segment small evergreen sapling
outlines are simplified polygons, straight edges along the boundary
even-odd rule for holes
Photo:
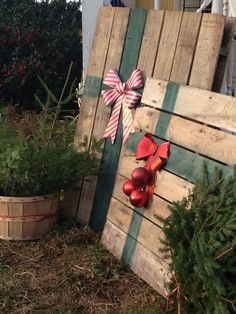
[[[165,224],[163,229],[165,236],[162,251],[169,255],[172,259],[171,269],[173,273],[173,278],[170,284],[170,292],[179,287],[180,299],[174,298],[172,308],[168,311],[175,313],[177,308],[183,314],[187,314],[191,313],[198,314],[223,314],[236,313],[236,170],[234,176],[226,178],[222,177],[220,172],[217,168],[211,181],[208,178],[206,167],[204,165],[202,178],[197,183],[191,194],[186,198],[179,202],[174,203],[170,208],[171,214],[166,220],[158,217]]]

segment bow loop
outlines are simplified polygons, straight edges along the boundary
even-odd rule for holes
[[[165,142],[160,145],[157,144],[154,140],[151,135],[147,133],[141,140],[138,144],[136,155],[136,159],[138,160],[143,159],[147,159],[147,161],[146,166],[150,169],[154,171],[156,171],[160,169],[165,163],[169,156],[170,143],[169,142]]]
[[[140,69],[137,69],[133,71],[130,77],[127,82],[128,89],[138,89],[143,87],[143,82],[142,73]]]
[[[121,82],[116,70],[111,69],[107,74],[103,82],[107,86],[113,88],[109,90],[103,90],[102,94],[105,104],[108,106],[114,105],[110,120],[104,134],[104,137],[111,137],[112,143],[114,143],[116,136],[121,108],[123,109],[123,144],[127,142],[130,134],[134,131],[133,124],[133,120],[132,113],[130,109],[134,108],[141,98],[141,95],[133,90],[139,88],[143,86],[141,70],[135,69],[126,83]]]
[[[121,83],[121,81],[118,75],[116,70],[114,69],[110,69],[112,70],[109,70],[103,82],[103,84],[112,88],[115,88],[117,84]]]

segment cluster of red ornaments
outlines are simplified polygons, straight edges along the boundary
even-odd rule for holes
[[[151,135],[147,133],[140,141],[137,146],[136,160],[145,160],[146,162],[145,166],[134,169],[131,175],[131,179],[126,181],[123,186],[123,191],[129,198],[131,204],[135,207],[141,208],[150,206],[152,202],[155,187],[156,177],[156,173],[163,167],[167,160],[169,155],[169,151],[170,143],[166,142],[159,145],[156,143]]]
[[[151,173],[147,168],[143,167],[139,167],[135,169],[134,169],[131,176],[131,180],[127,180],[124,184],[123,187],[123,191],[129,198],[130,202],[133,206],[141,208],[146,206],[148,202],[149,196],[148,198],[147,185],[152,177]]]

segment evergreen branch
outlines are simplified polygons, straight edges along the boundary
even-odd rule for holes
[[[49,141],[51,140],[52,134],[55,127],[56,122],[58,117],[58,115],[60,112],[62,99],[64,95],[66,87],[68,83],[71,71],[73,64],[73,60],[70,64],[66,79],[66,80],[63,87],[59,100],[57,104],[56,113],[55,113],[51,128],[49,136]]]
[[[232,301],[227,299],[223,297],[221,297],[221,300],[226,301],[224,302],[230,303],[233,308],[233,309],[235,312],[236,314],[236,308],[234,304],[235,302],[236,304],[236,300],[234,300]]]
[[[215,260],[217,260],[221,258],[226,255],[227,255],[227,253],[231,252],[236,246],[236,237],[235,237],[232,242],[233,243],[231,247],[218,255],[218,256],[215,257]]]

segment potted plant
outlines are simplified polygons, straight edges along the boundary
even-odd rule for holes
[[[56,221],[59,195],[60,191],[75,184],[81,178],[85,175],[91,175],[96,173],[97,167],[97,161],[95,156],[89,154],[85,151],[80,153],[75,150],[73,144],[73,140],[75,120],[60,114],[62,105],[72,99],[74,95],[71,91],[68,97],[63,100],[63,97],[69,77],[72,64],[71,64],[64,87],[58,101],[45,84],[41,81],[48,93],[48,100],[46,104],[41,103],[42,109],[41,113],[35,113],[26,111],[22,112],[18,112],[15,108],[10,107],[2,110],[0,128],[0,238],[7,239],[17,239],[22,240],[39,238],[47,233]]]

